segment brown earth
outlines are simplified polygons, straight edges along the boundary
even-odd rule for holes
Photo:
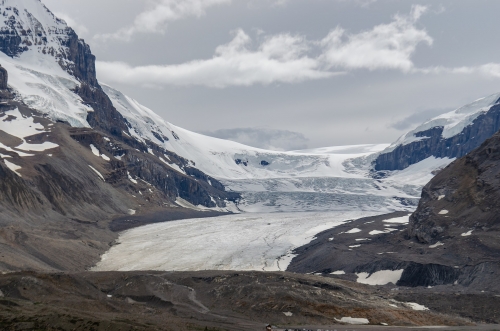
[[[384,323],[394,326],[451,325],[473,325],[469,320],[440,313],[413,310],[393,298],[386,292],[363,285],[342,280],[309,275],[302,275],[280,272],[258,272],[204,271],[200,272],[120,272],[61,274],[44,274],[29,272],[6,274],[0,276],[0,326],[2,330],[234,330],[263,330],[268,323],[283,328],[305,325],[338,325],[340,331],[342,324],[335,320],[344,317],[367,318],[372,326]],[[293,316],[285,316],[285,311]]]

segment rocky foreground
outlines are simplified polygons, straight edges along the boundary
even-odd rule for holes
[[[418,296],[406,296],[382,287],[372,287],[343,280],[311,275],[301,275],[290,273],[282,273],[205,271],[201,272],[111,272],[105,273],[45,274],[30,272],[6,274],[0,276],[0,329],[5,330],[236,330],[264,330],[268,323],[283,329],[296,328],[307,325],[336,325],[335,329],[342,330],[343,321],[364,321],[373,327],[377,325],[402,326],[443,325],[472,327],[473,321],[459,317],[454,293],[420,294],[419,300],[427,300],[431,307],[436,299],[449,302],[449,306],[428,310],[415,310],[414,304],[405,302]],[[472,303],[484,300],[482,296],[472,296],[467,299]],[[492,305],[500,303],[500,298],[490,299]]]

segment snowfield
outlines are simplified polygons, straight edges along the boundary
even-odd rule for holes
[[[175,221],[145,226],[123,232],[118,240],[118,245],[112,247],[92,270],[96,271],[163,270],[192,271],[199,270],[259,270],[272,271],[285,270],[293,257],[292,250],[309,242],[320,232],[345,223],[350,220],[380,214],[376,212],[350,211],[340,211],[338,212],[310,213],[292,213],[246,214]]]

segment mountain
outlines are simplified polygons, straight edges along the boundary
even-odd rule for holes
[[[0,152],[2,172],[5,182],[1,207],[6,211],[0,218],[8,231],[3,237],[12,249],[12,258],[18,250],[30,248],[24,266],[61,269],[88,266],[116,237],[115,232],[139,225],[208,212],[254,212],[356,210],[386,212],[402,210],[413,211],[418,204],[421,188],[433,177],[435,172],[451,162],[452,158],[430,156],[402,170],[392,171],[382,177],[373,176],[373,162],[381,159],[379,153],[388,145],[361,145],[288,152],[269,151],[201,135],[173,125],[128,96],[96,80],[95,59],[88,45],[63,21],[54,16],[39,0],[0,0],[2,17],[0,24],[0,58],[2,82],[0,113]],[[52,227],[66,229],[52,238],[54,243],[61,237],[74,238],[72,244],[86,241],[73,231],[89,231],[87,225],[96,226],[101,230],[96,244],[88,245],[89,257],[79,262],[50,261],[50,251],[43,257],[35,257],[43,240],[34,243],[35,233],[49,227],[40,220],[48,219]],[[21,267],[13,257],[5,268],[11,270]],[[21,219],[27,223],[19,228],[13,227],[13,219]]]
[[[430,157],[443,158],[460,158],[479,146],[500,129],[500,94],[494,94],[475,101],[456,110],[438,116],[424,123],[401,137],[378,156],[373,164],[376,171],[401,170],[426,159]]]
[[[65,22],[57,18],[38,0],[1,0],[0,5],[1,18],[0,25],[0,88],[0,197],[0,242],[2,249],[1,270],[37,269],[42,270],[80,270],[92,266],[117,236],[116,231],[141,224],[188,217],[219,215],[215,212],[202,214],[201,210],[228,211],[240,197],[237,193],[227,192],[219,181],[194,168],[189,161],[145,139],[137,140],[130,135],[128,122],[116,109],[97,81],[95,73],[95,58],[88,47]],[[134,218],[133,214],[156,215],[148,218]]]
[[[435,244],[438,242],[451,248],[458,263],[475,265],[497,263],[500,257],[500,244],[498,240],[500,233],[500,221],[498,217],[500,210],[500,182],[499,178],[500,168],[500,132],[484,142],[481,146],[464,157],[452,163],[437,175],[424,187],[421,200],[416,211],[411,215],[408,230],[408,236],[423,244]]]
[[[385,285],[391,282],[398,286],[421,287],[438,287],[437,291],[475,293],[480,292],[499,293],[498,274],[500,270],[500,220],[498,216],[500,211],[500,132],[497,132],[477,148],[465,156],[454,161],[438,173],[423,189],[418,208],[410,215],[403,213],[366,218],[319,233],[314,241],[296,250],[297,257],[293,259],[287,271],[329,274],[333,272],[367,284]],[[498,315],[496,311],[490,318],[498,324]],[[358,243],[355,238],[368,238]],[[468,310],[469,317],[474,315]]]

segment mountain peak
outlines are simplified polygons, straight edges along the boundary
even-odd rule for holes
[[[83,40],[79,39],[73,29],[67,25],[65,21],[56,17],[40,0],[0,0],[0,51],[13,58],[21,57],[27,54],[35,55],[40,54],[52,56],[63,69],[81,81],[93,86],[98,86],[95,71],[95,58],[91,53],[90,48]]]
[[[3,52],[12,57],[18,56],[24,52],[34,50],[46,54],[50,54],[54,56],[61,56],[64,52],[63,41],[67,39],[68,35],[71,31],[64,21],[59,19],[38,0],[0,0],[0,12],[2,16],[0,20],[0,32],[2,35],[3,42],[0,47]]]

